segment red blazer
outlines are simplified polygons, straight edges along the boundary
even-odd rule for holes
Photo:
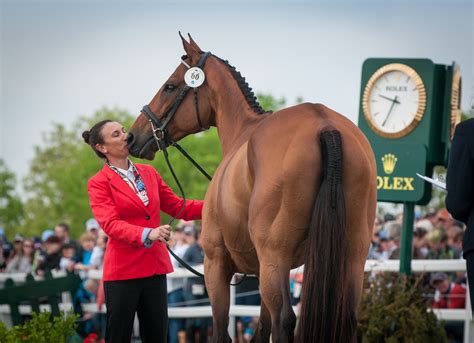
[[[160,210],[172,216],[176,216],[181,208],[183,200],[175,195],[162,179],[155,169],[147,165],[135,164],[138,171],[145,185],[149,199],[149,205],[145,205],[126,182],[107,165],[88,181],[88,190],[92,212],[109,238],[104,258],[103,277],[104,281],[121,280],[148,277],[153,275],[171,273],[173,269],[165,243],[156,240],[149,249],[144,246],[142,240],[142,233],[145,227],[154,228],[160,226]],[[179,218],[189,220],[201,218],[203,201],[193,200],[187,200],[185,209]]]

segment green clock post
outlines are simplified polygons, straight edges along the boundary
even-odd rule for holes
[[[374,150],[377,162],[377,177],[378,201],[398,203],[403,203],[404,208],[400,254],[400,272],[407,274],[411,273],[411,253],[414,212],[415,204],[426,205],[431,199],[431,185],[416,177],[416,173],[432,176],[434,165],[446,165],[450,140],[454,126],[460,121],[460,109],[456,112],[453,108],[454,103],[460,104],[459,89],[457,99],[454,90],[458,76],[460,82],[459,68],[454,64],[450,66],[434,64],[430,59],[404,59],[370,58],[363,63],[360,99],[359,120],[358,124],[369,140]]]

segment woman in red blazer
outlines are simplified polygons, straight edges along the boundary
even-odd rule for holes
[[[84,131],[82,136],[98,156],[106,162],[103,168],[87,182],[92,212],[109,238],[104,259],[103,276],[107,316],[106,341],[114,343],[123,342],[130,343],[135,313],[137,313],[140,325],[140,334],[143,342],[166,342],[168,320],[167,307],[166,274],[174,271],[165,245],[170,237],[170,225],[160,225],[160,211],[188,220],[201,218],[203,202],[195,200],[187,201],[184,210],[179,214],[184,200],[176,196],[152,167],[147,165],[134,164],[128,159],[127,134],[123,126],[116,121],[106,120],[96,124],[88,131]]]

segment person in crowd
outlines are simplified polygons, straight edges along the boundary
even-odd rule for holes
[[[464,235],[464,231],[465,227],[464,224],[458,221],[454,221],[453,224],[446,229],[446,232],[448,240],[448,245],[453,246],[455,245],[454,238],[460,234]]]
[[[397,259],[399,256],[400,238],[401,228],[399,224],[394,220],[391,221],[384,224],[384,229],[380,231],[380,245],[381,251],[379,257],[380,260]]]
[[[54,235],[49,236],[44,243],[44,252],[41,260],[36,271],[38,275],[43,276],[46,271],[59,270],[60,266],[61,254],[62,244],[61,246],[61,241],[58,237]]]
[[[87,276],[87,271],[96,267],[91,266],[90,262],[93,250],[96,244],[96,238],[94,234],[87,232],[82,234],[79,240],[80,248],[80,255],[78,260],[74,267],[76,271],[80,271],[81,278],[86,280]]]
[[[466,260],[468,281],[471,303],[471,308],[474,315],[474,119],[467,119],[456,126],[451,146],[447,173],[446,186],[447,190],[446,203],[446,207],[453,218],[466,224],[466,229],[463,240],[463,256]]]
[[[430,285],[435,289],[435,293],[432,305],[432,308],[439,309],[465,309],[466,293],[466,285],[461,283],[452,282],[447,274],[442,272],[439,272],[432,275],[430,282]],[[463,335],[464,323],[459,322],[448,321],[444,323],[445,330],[449,340],[450,341],[458,342],[463,340]]]
[[[76,252],[76,254],[79,250],[79,247],[76,241],[70,238],[70,228],[68,224],[64,223],[59,223],[61,224],[56,225],[54,229],[54,234],[60,239],[63,246],[67,244],[72,245],[73,245]]]
[[[416,226],[414,231],[413,234],[413,258],[416,259],[426,259],[429,253],[429,244],[426,237],[427,235],[427,231],[422,227]]]
[[[447,274],[442,272],[438,272],[431,277],[430,284],[436,291],[435,292],[434,300],[432,306],[434,308],[465,309],[466,291],[466,286],[462,284],[451,282]]]
[[[437,215],[436,216],[437,220],[437,224],[436,227],[444,229],[445,231],[452,225],[454,221],[453,219],[446,208],[442,208],[437,211]]]
[[[101,230],[100,226],[96,219],[95,218],[91,218],[87,220],[85,225],[86,227],[86,231],[91,234],[95,236],[97,238],[99,237],[99,233]]]
[[[13,242],[13,247],[9,255],[7,261],[7,265],[9,261],[17,255],[21,255],[22,253],[22,249],[24,237],[20,234],[16,234],[13,239],[12,244]]]
[[[464,231],[459,232],[456,232],[454,236],[452,238],[450,242],[448,237],[448,243],[450,247],[454,252],[455,259],[456,258],[462,258],[462,243],[464,235]]]
[[[423,218],[423,219],[427,220],[431,223],[432,227],[433,228],[437,226],[439,221],[437,215],[437,211],[430,209],[425,215]],[[430,231],[429,229],[428,231]]]
[[[33,240],[29,239],[25,239],[20,235],[17,234],[14,239],[14,243],[21,242],[21,252],[15,254],[9,261],[6,267],[6,273],[30,273],[32,270],[33,261],[34,257],[34,244]]]
[[[192,221],[179,220],[181,221],[176,225],[174,233],[169,242],[170,249],[179,257],[182,258],[190,245],[185,242],[184,229],[185,225],[192,225]],[[168,303],[170,307],[175,307],[180,305],[174,305],[184,303],[184,278],[167,278]],[[179,343],[179,332],[185,329],[185,320],[181,318],[173,318],[169,320],[168,333],[168,343]],[[173,267],[180,267],[179,263],[175,258],[171,256],[171,259]]]
[[[97,294],[97,289],[98,283],[94,280],[89,279],[88,275],[88,271],[95,268],[90,263],[93,249],[96,243],[96,239],[94,235],[88,232],[86,232],[80,236],[79,242],[81,249],[81,254],[78,261],[74,264],[74,268],[79,274],[83,281],[76,293],[74,298],[74,302],[87,303],[94,301]],[[94,330],[92,321],[93,313],[85,313],[83,319],[85,322],[84,329],[87,334]]]
[[[38,274],[38,268],[43,264],[45,257],[45,242],[49,237],[54,235],[54,231],[49,229],[47,229],[42,232],[41,237],[36,237],[34,240],[34,246],[35,250],[32,269],[33,273]],[[43,272],[39,272],[40,274]]]
[[[66,271],[70,272],[74,271],[74,268],[77,261],[75,260],[76,252],[76,246],[71,243],[67,243],[63,245],[62,252],[62,256],[60,262],[60,269]]]
[[[388,258],[389,259],[399,259],[400,257],[400,250],[401,228],[401,224],[397,221],[390,223],[387,225],[387,229],[389,241]]]
[[[1,253],[2,253],[0,257],[0,270],[1,270],[5,269],[8,259],[12,250],[12,246],[8,240],[7,238],[3,227],[0,227],[0,237]]]
[[[34,248],[35,252],[36,252],[42,249],[42,241],[40,237],[36,236],[34,236],[33,239],[34,244]]]
[[[52,236],[56,234],[55,233],[54,231],[50,229],[47,229],[43,231],[41,235],[41,241],[42,243],[46,242],[47,239]],[[61,240],[60,241],[61,243]]]
[[[440,227],[440,228],[434,230],[428,235],[428,239],[430,243],[430,249],[429,253],[427,257],[429,259],[456,259],[460,258],[460,254],[456,255],[456,251],[453,250],[448,244],[448,237],[444,228]]]
[[[386,213],[385,215],[384,213],[383,222],[385,223],[392,222],[390,221],[394,221],[396,220],[396,216],[391,213]]]
[[[378,216],[376,216],[372,232],[372,236],[371,243],[369,248],[368,259],[378,259],[380,255],[380,249],[381,251],[380,242],[380,231],[381,231],[383,227],[383,223],[382,219]]]
[[[74,303],[90,303],[96,300],[98,283],[97,280],[90,279],[88,275],[88,271],[96,267],[91,265],[91,259],[94,248],[96,244],[96,236],[88,231],[82,234],[79,239],[80,251],[79,259],[74,265],[74,270],[78,272],[82,280],[82,282],[74,297]],[[86,311],[81,319],[84,325],[82,329],[85,334],[87,334],[98,331],[94,317],[94,313]]]
[[[105,120],[95,124],[90,130],[82,132],[83,139],[105,163],[104,168],[89,180],[88,187],[91,208],[94,216],[109,238],[104,259],[103,277],[107,315],[106,341],[115,343],[130,342],[135,314],[139,317],[141,339],[145,342],[165,342],[167,338],[168,317],[167,308],[166,274],[172,272],[173,268],[166,247],[170,234],[170,225],[160,225],[160,209],[169,215],[189,220],[201,218],[203,202],[195,200],[184,201],[174,194],[154,168],[147,165],[135,164],[130,161],[127,140],[128,136],[122,124],[111,120]]]
[[[92,268],[97,269],[102,269],[104,260],[104,256],[106,248],[108,238],[104,231],[101,230],[98,232],[96,245],[93,248],[92,253],[90,259],[90,264]]]
[[[104,302],[103,287],[103,281],[93,277],[89,277],[89,271],[94,269],[98,270],[103,268],[104,255],[107,242],[107,236],[101,229],[96,229],[87,231],[83,236],[84,242],[81,248],[82,253],[86,260],[88,259],[87,264],[83,264],[81,272],[83,275],[83,282],[76,296],[81,302],[90,302],[95,301],[98,305],[98,309],[100,310]],[[85,333],[96,333],[103,337],[105,336],[106,318],[105,314],[99,313],[85,312],[83,318],[85,321],[84,329]],[[90,257],[88,257],[90,249],[91,241],[94,242]],[[97,238],[95,232],[97,230]],[[88,236],[88,240],[84,239]]]
[[[430,233],[434,228],[434,227],[431,221],[425,218],[424,218],[417,221],[416,220],[415,227],[417,227],[422,229],[427,232],[425,233]]]
[[[237,343],[247,343],[252,341],[258,328],[258,317],[244,317],[238,320],[236,324]]]
[[[3,244],[0,244],[0,272],[4,272],[6,268],[6,260],[4,256]]]

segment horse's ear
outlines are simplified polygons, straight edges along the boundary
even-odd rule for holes
[[[201,51],[199,47],[198,47],[196,43],[193,44],[188,42],[181,34],[181,32],[179,32],[183,45],[183,47],[187,55],[191,58],[194,56],[199,55],[200,51]]]
[[[188,34],[189,40],[191,45],[200,52],[202,51],[195,41],[193,39],[189,33]]]
[[[181,42],[182,40],[183,44],[184,51],[188,52],[188,48],[190,44],[188,42],[185,38],[184,40],[183,34],[182,36],[181,31],[178,31],[179,35],[180,38],[181,36]]]

